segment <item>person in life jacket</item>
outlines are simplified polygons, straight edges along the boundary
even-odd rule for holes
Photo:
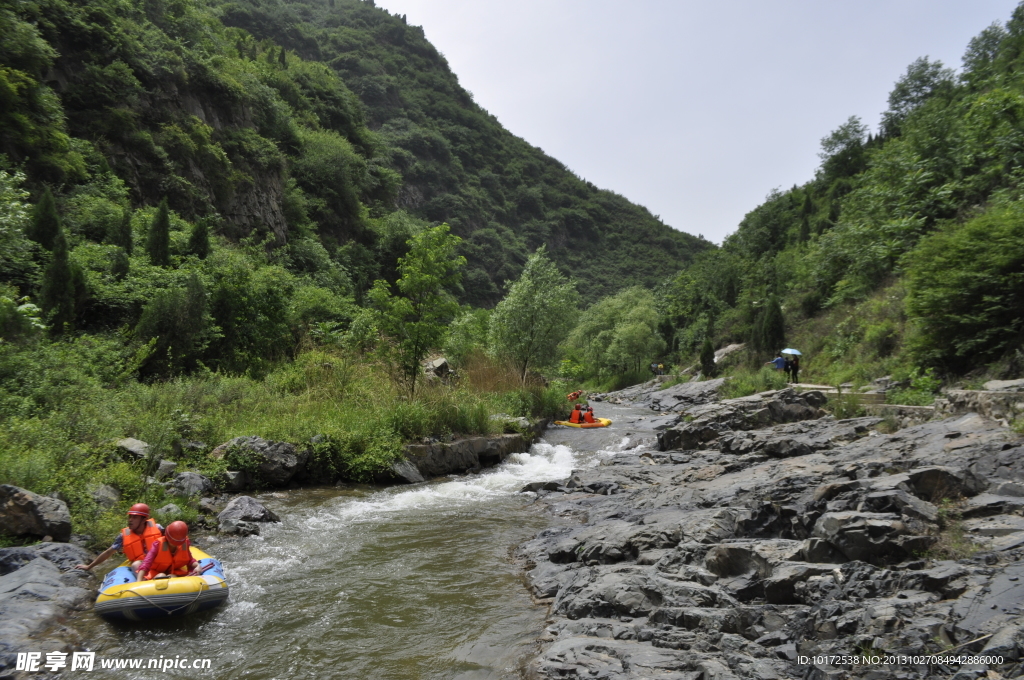
[[[577,390],[567,395],[567,401],[574,401],[578,399],[582,394],[582,390]]]
[[[163,536],[163,527],[150,518],[150,510],[148,505],[144,503],[136,503],[128,510],[128,526],[122,529],[110,547],[100,554],[88,565],[82,564],[76,565],[77,569],[89,571],[98,565],[104,562],[117,552],[123,552],[131,564],[132,569],[137,570],[145,556],[148,548],[155,540]]]
[[[583,413],[581,409],[582,408],[580,404],[576,404],[568,422],[577,424],[583,422]]]
[[[198,569],[198,563],[193,557],[190,551],[190,543],[188,539],[188,528],[185,522],[179,520],[169,524],[165,531],[165,535],[152,543],[138,570],[141,580],[149,580],[165,576],[177,577],[190,575]]]
[[[583,414],[584,422],[589,423],[594,423],[599,422],[595,418],[593,412],[593,407],[588,406]]]

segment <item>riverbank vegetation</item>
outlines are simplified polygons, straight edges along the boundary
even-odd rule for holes
[[[393,460],[406,440],[494,432],[505,426],[492,415],[548,417],[565,414],[567,391],[618,389],[648,378],[651,363],[731,376],[730,395],[779,386],[779,376],[761,368],[782,345],[803,351],[802,381],[859,385],[886,374],[906,385],[891,396],[902,403],[927,403],[942,384],[1024,375],[1024,28],[1024,7],[972,40],[959,73],[927,59],[916,60],[897,81],[877,131],[851,117],[822,141],[820,169],[805,185],[772,191],[720,246],[671,229],[643,208],[592,185],[506,130],[472,101],[418,27],[360,0],[143,5],[96,1],[47,0],[0,8],[0,449],[0,481],[67,498],[79,531],[96,531],[95,485],[107,482],[129,499],[162,500],[163,488],[145,482],[153,462],[163,457],[216,477],[226,465],[207,456],[212,447],[235,436],[256,434],[309,447],[327,477],[365,481]],[[112,442],[130,435],[150,443],[154,454],[146,462],[122,458]],[[444,355],[455,372],[443,379],[423,374],[424,361]],[[710,359],[714,349],[742,341],[748,348],[718,366]]]

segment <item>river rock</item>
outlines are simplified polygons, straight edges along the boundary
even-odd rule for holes
[[[80,586],[96,581],[93,576],[83,573],[75,574],[70,571],[63,575],[57,564],[78,560],[87,561],[87,555],[39,554],[18,568],[0,576],[0,677],[12,677],[18,652],[35,651],[48,652],[58,649],[66,649],[68,644],[65,640],[50,637],[56,626],[66,620],[71,612],[83,611],[89,607],[94,596],[93,591]],[[73,545],[64,547],[78,550]]]
[[[598,465],[582,467],[536,500],[556,517],[577,518],[577,523],[545,530],[519,548],[534,595],[552,600],[551,620],[529,671],[540,680],[569,677],[643,678],[901,678],[932,677],[922,668],[798,664],[799,655],[853,655],[866,648],[908,655],[941,653],[953,647],[976,654],[990,643],[1008,662],[975,671],[989,677],[1015,677],[1022,639],[1019,628],[1024,608],[1024,452],[1019,435],[994,421],[968,412],[883,434],[873,429],[880,418],[810,417],[817,401],[784,392],[682,406],[678,424],[661,431],[687,444],[657,452],[643,446],[600,456]],[[943,559],[936,540],[960,529],[977,542],[979,553],[959,561]],[[639,416],[628,425],[638,443],[657,434],[648,417]],[[643,408],[650,404],[652,389],[634,389]],[[625,401],[619,393],[607,395],[610,402]]]
[[[218,529],[221,533],[228,534],[234,534],[242,537],[260,534],[260,529],[258,523],[232,519],[225,519],[219,523]]]
[[[183,472],[175,475],[169,486],[169,491],[178,495],[185,496],[201,496],[213,490],[214,486],[211,480],[198,473],[192,472]]]
[[[218,514],[218,521],[222,523],[229,520],[235,520],[245,522],[279,522],[280,518],[275,513],[268,509],[253,498],[248,496],[239,496],[230,501],[223,511]]]
[[[254,465],[256,478],[263,483],[273,487],[285,486],[298,473],[304,470],[310,453],[305,450],[297,450],[295,446],[286,442],[271,442],[256,436],[244,436],[235,438],[215,448],[211,455],[217,458],[223,457],[231,447],[240,449],[240,455],[250,458]]]
[[[71,536],[71,519],[69,510],[64,502],[53,498],[45,497],[15,486],[3,484],[0,488],[0,534],[11,536],[32,536],[43,537],[50,536],[54,541],[67,542]]]

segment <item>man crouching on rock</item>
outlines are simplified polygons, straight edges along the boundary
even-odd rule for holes
[[[79,569],[89,571],[110,558],[115,552],[122,551],[130,562],[132,570],[137,570],[145,556],[148,549],[153,542],[163,537],[163,527],[150,518],[150,510],[148,505],[143,503],[137,503],[128,510],[128,527],[122,529],[110,547],[100,554],[88,565],[80,564],[75,567]]]

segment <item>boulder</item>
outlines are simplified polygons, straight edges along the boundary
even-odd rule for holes
[[[237,535],[243,537],[253,535],[260,535],[260,530],[259,525],[253,522],[244,521],[232,519],[227,519],[219,523],[218,529],[221,533]]]
[[[986,382],[983,386],[986,391],[1001,391],[1024,392],[1024,379],[1017,379],[1013,380],[994,380]]]
[[[424,482],[425,479],[414,464],[407,460],[401,460],[391,464],[391,471],[398,480],[410,484]]]
[[[308,450],[298,451],[295,446],[287,442],[271,442],[256,436],[244,436],[235,438],[215,448],[211,454],[217,458],[221,458],[232,448],[240,449],[239,454],[252,462],[255,476],[263,483],[275,487],[285,486],[298,473],[304,469],[309,456]]]
[[[877,558],[893,556],[898,557],[905,555],[907,551],[903,549],[901,539],[908,531],[898,515],[883,513],[870,513],[850,511],[824,513],[816,522],[813,532],[815,536],[825,540],[850,560],[870,561]]]
[[[147,442],[132,438],[126,438],[117,441],[116,445],[122,454],[137,459],[143,459],[148,456],[150,447]]]
[[[177,466],[177,463],[167,460],[161,460],[154,474],[156,479],[161,481],[173,476]]]
[[[121,500],[121,494],[117,489],[109,485],[102,485],[93,489],[90,495],[95,502],[102,508],[106,510],[114,507]]]
[[[171,518],[175,518],[181,514],[181,509],[178,505],[171,503],[173,504],[168,504],[156,510],[155,513],[165,519]]]
[[[54,541],[67,542],[71,536],[71,517],[66,504],[62,501],[52,498],[42,496],[21,488],[5,484],[0,486],[0,534],[11,536],[32,536],[43,537],[50,536]]]
[[[208,493],[214,489],[212,481],[200,474],[193,472],[185,472],[176,474],[169,486],[169,491],[178,495],[185,496],[200,496]]]
[[[280,518],[273,512],[251,497],[247,496],[240,496],[233,499],[218,516],[218,521],[222,523],[227,521],[252,522],[279,522]]]

